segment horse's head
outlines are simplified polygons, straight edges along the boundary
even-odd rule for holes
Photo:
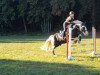
[[[85,27],[85,23],[83,23],[80,29],[80,30],[85,36],[89,36],[87,35],[89,34],[86,26]]]
[[[84,34],[84,36],[88,36],[88,33],[89,35],[86,25],[85,27],[85,23],[81,22],[83,21],[76,20],[72,22],[76,23],[75,24],[74,28],[80,29],[78,30]]]

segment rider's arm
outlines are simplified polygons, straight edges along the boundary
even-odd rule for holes
[[[70,24],[71,17],[69,17],[66,19],[66,23]]]

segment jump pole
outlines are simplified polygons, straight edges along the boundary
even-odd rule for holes
[[[73,58],[72,55],[72,51],[71,53],[72,49],[71,51],[72,47],[71,49],[72,44],[71,40],[72,36],[72,28],[69,28],[66,33],[66,59],[69,60],[75,60],[74,56]],[[96,30],[93,26],[92,28],[92,32],[93,44],[93,52],[90,54],[95,55],[96,55]]]
[[[92,54],[95,55],[96,53],[96,30],[94,26],[92,28],[92,32],[93,44],[93,50]]]
[[[68,59],[68,47],[69,35],[69,28],[66,32],[66,59]]]
[[[72,47],[71,49],[72,44],[71,40],[72,36],[72,28],[71,27],[67,30],[66,35],[66,46],[67,44],[66,52],[66,56],[67,54],[66,59],[69,60],[74,60],[76,58],[72,57]]]

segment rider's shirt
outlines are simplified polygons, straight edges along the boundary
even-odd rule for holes
[[[67,16],[67,18],[63,24],[63,28],[65,32],[66,31],[67,27],[68,29],[72,21],[73,22],[74,21],[74,17],[69,16],[68,18]]]
[[[70,17],[70,15],[66,20],[66,24],[68,25],[72,22],[74,21],[74,17]]]
[[[70,23],[71,22],[75,21],[73,20],[75,19],[71,17]]]

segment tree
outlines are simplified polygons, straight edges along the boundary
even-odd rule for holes
[[[77,16],[77,19],[84,21],[85,21],[89,24],[93,23],[92,22],[93,14],[92,16],[93,8],[93,0],[62,0],[64,1],[60,0],[0,0],[0,32],[10,32],[8,31],[12,32],[14,31],[18,33],[19,30],[19,32],[23,31],[27,33],[28,32],[30,32],[30,30],[34,30],[35,32],[40,31],[45,32],[49,32],[53,30],[57,30],[58,28],[61,29],[63,23],[68,15],[69,11],[75,11],[75,15]]]
[[[56,20],[55,19],[54,24],[59,26],[59,29],[63,29],[61,28],[63,23],[69,14],[68,14],[70,10],[71,12],[74,8],[75,4],[75,0],[62,0],[64,1],[60,0],[51,0],[51,2],[52,12],[51,12],[54,17]],[[57,26],[56,28],[58,28]]]
[[[93,4],[93,0],[79,0],[80,6],[81,4],[81,9],[79,11],[79,16],[77,17],[82,18],[84,17],[84,15],[92,13]],[[91,14],[91,16],[92,16],[92,15]]]
[[[54,15],[58,15],[59,16],[72,10],[73,10],[73,9],[75,5],[75,1],[73,0],[62,0],[64,1],[60,0],[53,0],[51,1],[52,11],[53,16]]]
[[[0,5],[1,10],[0,15],[0,20],[1,18],[0,23],[0,28],[2,31],[3,32],[7,32],[11,30],[9,28],[13,29],[12,28],[11,24],[12,26],[12,20],[14,20],[15,13],[14,12],[13,5],[13,1],[11,0],[1,0]]]
[[[26,21],[26,17],[27,13],[26,15],[27,11],[26,8],[27,10],[27,0],[19,0],[18,8],[19,12],[19,15],[17,15],[21,18],[22,18],[24,29],[27,34],[27,26]]]
[[[42,0],[41,2],[41,0],[37,0],[31,1],[29,0],[30,4],[30,6],[27,19],[28,19],[29,23],[32,23],[34,21],[35,24],[37,24],[39,29],[40,27],[42,31],[43,32],[50,32],[51,30],[51,19],[50,21],[51,17],[51,14],[50,1],[46,0]],[[29,20],[30,20],[30,21],[29,22]],[[39,24],[40,25],[38,25],[38,24]]]

